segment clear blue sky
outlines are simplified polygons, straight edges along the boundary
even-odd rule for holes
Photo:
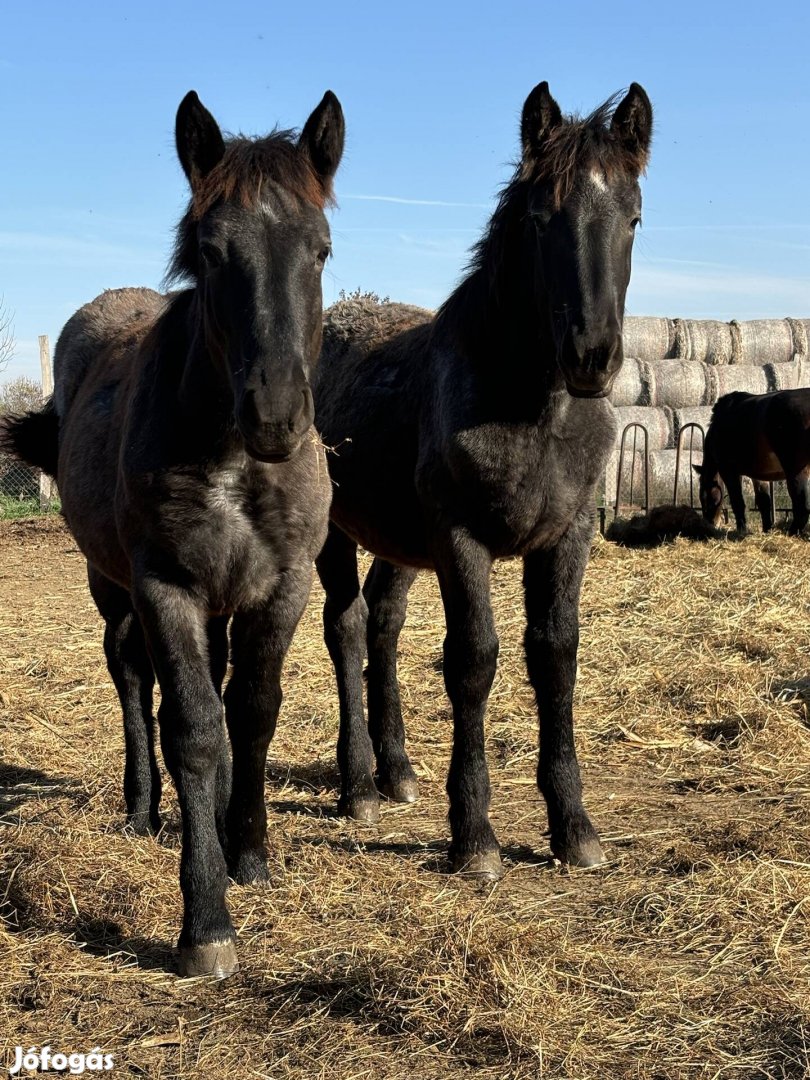
[[[644,222],[636,247],[628,310],[633,313],[726,318],[810,315],[810,5],[803,3],[568,3],[366,3],[140,0],[139,4],[31,1],[4,5],[0,57],[4,163],[0,177],[0,292],[14,317],[18,352],[2,378],[38,373],[36,334],[56,335],[69,314],[104,288],[130,284],[158,285],[165,269],[172,229],[186,200],[185,182],[173,151],[174,113],[185,91],[194,87],[225,129],[262,134],[274,125],[300,126],[327,87],[337,92],[346,113],[349,142],[337,183],[339,206],[332,219],[335,256],[325,274],[325,298],[361,286],[398,299],[434,307],[452,288],[516,155],[519,109],[532,86],[546,78],[564,111],[586,111],[634,80],[644,84],[656,111],[656,137],[644,194]]]

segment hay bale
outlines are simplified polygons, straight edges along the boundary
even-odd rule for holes
[[[677,440],[680,433],[687,424],[694,423],[699,424],[705,433],[710,423],[712,412],[712,405],[701,406],[674,410],[673,415],[674,434],[673,445],[677,445]],[[698,432],[695,439],[700,437]]]
[[[798,388],[801,369],[802,360],[788,363],[765,364],[766,373],[770,387],[774,390],[792,390]],[[809,369],[806,376],[810,377]]]
[[[653,361],[673,355],[671,351],[675,340],[674,321],[668,318],[650,317],[625,317],[623,325],[623,339],[625,355],[635,357],[643,361]]]
[[[658,406],[667,406],[673,409],[710,404],[713,399],[714,384],[710,370],[705,363],[681,359],[659,360],[651,365],[650,404]]]
[[[734,362],[734,335],[730,324],[714,320],[674,319],[675,335],[673,355],[687,361],[704,363],[715,366]]]
[[[614,408],[617,424],[617,439],[616,446],[618,450],[623,432],[627,426],[636,423],[642,424],[648,432],[648,446],[650,450],[663,448],[672,444],[674,425],[673,411],[667,407],[631,406],[623,406]],[[643,433],[637,432],[636,446],[640,451],[643,447]],[[631,445],[633,440],[633,432],[628,432],[627,445]]]
[[[624,457],[622,475],[622,484],[619,494],[619,505],[630,505],[639,506],[643,505],[644,495],[644,464],[645,460],[643,452],[637,450],[636,452],[627,451]],[[615,507],[619,457],[618,446],[616,446],[609,457],[605,470],[605,505]]]
[[[702,540],[721,538],[725,534],[702,518],[701,514],[690,506],[679,505],[675,506],[659,506],[652,509],[649,514],[634,515],[630,520],[617,518],[608,527],[605,533],[607,539],[625,546],[656,546],[680,536],[689,539]]]
[[[674,499],[677,452],[673,447],[651,452],[649,461],[650,477],[650,500],[653,505],[672,504]],[[678,492],[688,499],[690,495],[690,479],[688,474],[692,472],[688,453],[682,453],[678,482]],[[702,463],[703,455],[701,450],[696,449],[692,457],[692,463],[697,464]],[[697,476],[692,488],[695,502],[698,497]]]
[[[799,358],[791,365],[785,365],[785,367],[795,367],[796,373],[796,388],[806,388],[810,387],[810,361],[806,358]]]
[[[754,394],[766,393],[770,390],[767,374],[764,367],[752,365],[736,365],[716,369],[715,373],[718,398],[728,393],[736,391],[743,391]]]
[[[616,406],[627,406],[649,404],[650,365],[631,357],[626,357],[616,377],[608,399]]]
[[[807,320],[786,319],[750,320],[735,323],[739,337],[739,352],[735,362],[747,365],[788,362],[799,356],[806,356],[808,352]]]

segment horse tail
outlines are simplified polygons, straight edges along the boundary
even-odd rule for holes
[[[59,420],[52,399],[49,399],[40,410],[32,410],[22,414],[9,414],[0,421],[0,450],[55,478],[57,470],[58,450]]]

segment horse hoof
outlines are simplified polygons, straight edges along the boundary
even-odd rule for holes
[[[379,820],[380,814],[379,797],[365,797],[340,800],[338,807],[338,815],[366,824],[376,824]]]
[[[229,869],[229,875],[237,885],[262,885],[270,882],[271,876],[265,857],[256,855],[242,855]]]
[[[414,778],[408,778],[398,781],[386,781],[379,784],[379,790],[382,795],[393,802],[407,804],[414,803],[418,800],[419,792],[418,781]]]
[[[567,845],[552,849],[556,858],[570,866],[580,868],[586,868],[599,865],[607,861],[598,838],[594,837],[575,844]]]
[[[485,881],[496,881],[502,877],[504,872],[499,850],[491,850],[484,852],[477,852],[467,855],[461,853],[450,855],[450,866],[451,872]]]
[[[126,828],[133,834],[139,836],[147,836],[156,835],[160,830],[160,818],[152,818],[147,814],[135,814],[127,817]]]
[[[179,950],[179,975],[183,978],[207,976],[220,980],[237,973],[239,967],[234,940],[228,940],[192,946],[181,946]]]

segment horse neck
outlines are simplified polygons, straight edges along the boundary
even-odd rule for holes
[[[493,221],[487,236],[479,246],[473,270],[449,299],[440,313],[437,324],[450,327],[455,349],[475,371],[483,392],[491,400],[502,399],[508,413],[517,401],[533,412],[546,410],[554,392],[563,388],[564,382],[557,364],[547,294],[536,280],[535,253],[522,237],[520,221],[497,223]]]
[[[187,430],[194,433],[196,440],[204,444],[199,451],[208,457],[226,456],[231,450],[238,437],[233,419],[234,407],[233,391],[226,371],[224,358],[219,358],[207,331],[200,293],[196,288],[188,298],[184,315],[173,329],[171,340],[166,342],[177,368],[173,379],[179,414]]]
[[[702,467],[709,470],[711,475],[715,475],[719,474],[719,469],[717,456],[715,450],[715,439],[710,429],[706,434],[704,438],[704,443]]]

